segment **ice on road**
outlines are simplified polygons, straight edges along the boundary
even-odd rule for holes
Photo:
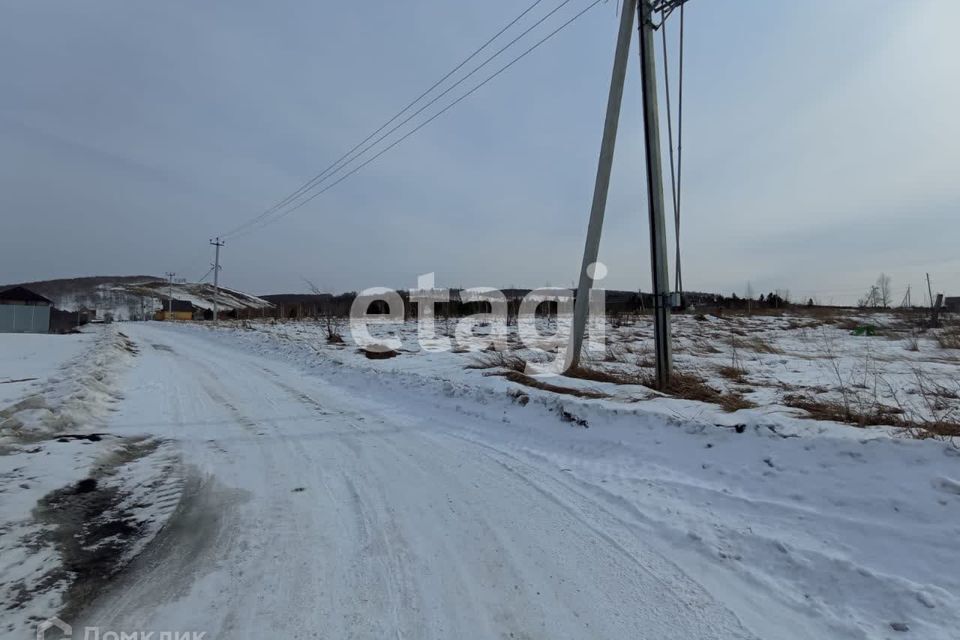
[[[406,403],[380,401],[374,377],[366,394],[342,391],[333,380],[307,376],[292,364],[235,349],[195,333],[144,323],[124,328],[142,349],[135,368],[128,373],[124,404],[110,425],[113,431],[148,432],[180,445],[185,493],[178,510],[156,540],[86,612],[80,624],[115,630],[196,630],[212,638],[683,638],[752,638],[734,614],[673,563],[647,545],[638,530],[604,510],[560,470],[475,441],[449,414],[434,412],[411,396]]]

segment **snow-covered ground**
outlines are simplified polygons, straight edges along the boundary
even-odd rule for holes
[[[88,597],[82,591],[105,582],[125,561],[135,556],[161,527],[179,495],[170,473],[176,465],[176,452],[148,434],[127,437],[105,432],[103,426],[122,399],[121,378],[138,350],[116,327],[100,326],[78,335],[1,335],[0,370],[8,379],[37,378],[18,386],[20,395],[7,394],[0,415],[0,609],[0,637],[20,637],[38,621],[57,613],[77,611]],[[174,498],[165,506],[157,496],[165,491]]]
[[[273,307],[270,302],[254,296],[221,286],[216,290],[211,283],[168,283],[158,279],[145,279],[139,282],[130,278],[123,278],[113,282],[108,278],[83,278],[70,281],[48,281],[29,284],[33,288],[53,301],[56,308],[67,311],[94,310],[98,319],[112,318],[117,321],[150,318],[171,299],[189,302],[200,310],[213,310],[215,299],[221,313],[233,310],[251,313],[265,312]]]
[[[115,404],[102,422],[103,441],[150,442],[158,451],[130,453],[109,478],[119,492],[157,481],[157,468],[175,480],[126,505],[146,511],[131,520],[153,522],[117,562],[144,550],[111,584],[101,583],[68,622],[107,630],[205,631],[209,637],[600,638],[956,638],[960,623],[960,452],[950,440],[915,440],[893,426],[862,428],[812,420],[784,401],[788,394],[809,393],[835,399],[864,390],[860,381],[844,384],[846,366],[856,367],[868,348],[891,389],[887,402],[908,396],[917,365],[944,390],[957,378],[957,350],[939,348],[933,336],[919,336],[918,352],[897,335],[896,318],[872,320],[884,335],[857,337],[841,325],[790,318],[705,318],[678,320],[678,367],[695,371],[723,393],[735,391],[758,406],[729,413],[713,404],[660,396],[641,386],[555,376],[549,383],[590,398],[509,381],[494,368],[466,368],[489,354],[424,352],[414,342],[410,325],[401,328],[405,346],[394,359],[369,360],[351,343],[327,344],[323,323],[243,323],[214,330],[208,326],[143,323],[122,325],[139,354],[110,352],[116,337],[95,339],[89,349],[110,355],[101,363]],[[615,349],[589,366],[632,375],[645,370],[647,325],[640,321],[608,328]],[[24,638],[25,610],[42,617],[57,610],[54,590],[13,607],[8,630]],[[14,500],[22,505],[76,482],[75,474]],[[20,447],[0,457],[0,463],[22,467],[32,454]],[[4,579],[10,566],[22,573],[30,560],[7,562],[21,547],[4,547]],[[733,378],[719,370],[731,362],[743,371]],[[38,441],[47,451],[64,442]]]
[[[0,407],[4,407],[41,386],[48,375],[64,363],[74,358],[84,351],[95,338],[94,334],[67,335],[31,334],[0,334],[0,403]]]
[[[731,423],[743,416],[762,414],[767,421],[807,432],[832,429],[830,423],[794,419],[808,416],[811,405],[824,405],[816,417],[835,412],[834,420],[864,426],[910,427],[910,433],[954,425],[960,431],[960,349],[942,348],[939,337],[945,332],[960,332],[955,322],[942,330],[917,330],[923,316],[889,313],[871,313],[842,310],[822,317],[802,313],[775,315],[680,315],[674,317],[674,363],[678,370],[699,379],[717,392],[717,399],[739,401],[722,405],[728,409],[744,406],[748,410],[725,416],[710,405],[662,396],[637,383],[653,374],[653,330],[650,315],[615,317],[604,328],[606,346],[583,363],[590,371],[617,376],[617,383],[560,376],[543,380],[563,388],[590,392],[623,402],[644,401],[644,410],[697,418],[710,413],[706,419]],[[437,339],[420,344],[416,322],[371,327],[373,335],[401,339],[400,357],[386,360],[369,360],[358,350],[345,321],[338,325],[344,344],[328,344],[326,321],[247,321],[235,326],[276,339],[301,342],[331,358],[360,368],[418,373],[454,381],[498,386],[489,374],[504,371],[496,354],[468,352],[461,348],[435,351],[436,341],[456,337],[456,319],[437,321]],[[508,354],[532,361],[550,359],[564,339],[556,337],[556,323],[541,324],[542,337],[526,345],[518,339],[516,326],[510,326]],[[867,335],[857,335],[862,327]]]

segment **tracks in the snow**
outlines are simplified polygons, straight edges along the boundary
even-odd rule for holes
[[[221,347],[212,341],[184,333],[175,349],[156,348],[143,355],[157,362],[139,388],[167,419],[159,421],[160,436],[179,442],[193,475],[183,500],[164,532],[123,577],[120,584],[89,611],[89,622],[112,628],[207,630],[209,637],[370,637],[423,638],[584,637],[745,638],[739,623],[676,568],[646,546],[637,527],[612,515],[566,479],[467,436],[457,420],[480,420],[483,415],[430,410],[426,416],[415,399],[395,407],[343,393],[334,383],[307,377],[289,365]],[[160,328],[143,327],[144,335],[159,338]]]

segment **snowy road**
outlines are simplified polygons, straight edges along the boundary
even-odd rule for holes
[[[172,520],[150,547],[86,613],[82,624],[107,630],[206,631],[207,637],[438,638],[751,638],[734,615],[673,564],[647,546],[635,528],[600,507],[554,466],[530,464],[502,448],[476,442],[457,422],[457,414],[421,410],[416,396],[382,405],[372,378],[368,396],[339,387],[336,380],[306,375],[291,364],[233,349],[199,334],[181,332],[151,323],[124,328],[142,351],[126,383],[126,397],[112,424],[113,431],[149,432],[176,443],[182,454],[186,494]]]

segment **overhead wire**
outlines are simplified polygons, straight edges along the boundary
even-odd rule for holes
[[[667,41],[666,22],[674,7],[661,7],[661,18],[660,25],[664,66],[664,75],[668,137],[671,191],[674,214],[675,232],[675,291],[682,297],[683,292],[682,279],[681,246],[680,234],[681,212],[682,144],[683,66],[684,38],[684,13],[685,1],[679,5],[680,13],[678,102],[676,158],[674,151],[673,120],[673,111],[671,103],[672,92],[669,77],[669,57]]]
[[[682,181],[682,149],[683,115],[684,62],[684,13],[685,3],[680,5],[679,50],[678,111],[677,160],[677,204],[675,224],[676,256],[676,287],[682,298],[683,292],[683,285],[681,263],[681,248],[680,233],[681,211]]]
[[[254,218],[220,236],[225,238],[234,235],[243,229],[258,222],[278,210],[286,206],[341,169],[341,163],[348,164],[366,151],[359,152],[354,158],[350,158],[355,152],[402,116],[433,91],[461,69],[540,4],[544,0],[535,0],[534,2],[448,72],[400,110],[388,120],[322,171],[306,182],[299,188]],[[426,105],[424,109],[457,86],[495,58],[507,48],[555,13],[571,0],[566,1],[542,18],[530,28],[480,65],[442,94]]]
[[[667,119],[669,161],[671,191],[675,228],[678,222],[678,196],[675,166],[673,129],[672,122],[671,88],[669,74],[669,60],[667,40],[666,15],[666,9],[661,8],[661,17],[660,30],[662,42],[662,54],[664,65],[664,78]],[[677,265],[677,274],[679,274],[679,265]]]
[[[447,112],[555,36],[598,4],[606,0],[595,0],[527,49],[453,101],[368,159],[306,198],[275,216],[243,231],[234,235],[243,235],[262,228],[285,217],[304,206],[358,172]],[[547,17],[554,14],[558,9],[571,1],[565,0],[562,4],[552,11]],[[503,51],[506,47],[477,68],[479,69]],[[416,115],[415,114],[390,131],[394,131]],[[527,34],[532,28],[525,31],[523,35]],[[421,113],[426,107],[416,112]],[[437,102],[433,100],[430,104]]]
[[[298,198],[324,183],[343,170],[351,163],[357,160],[380,143],[412,120],[460,85],[537,27],[573,0],[564,0],[564,1],[496,52],[474,68],[462,78],[433,98],[399,123],[370,143],[348,160],[319,180],[311,187],[302,193]],[[290,203],[297,199],[293,198]]]
[[[212,265],[210,268],[200,279],[196,280],[196,283],[202,283],[213,271],[214,267]]]

